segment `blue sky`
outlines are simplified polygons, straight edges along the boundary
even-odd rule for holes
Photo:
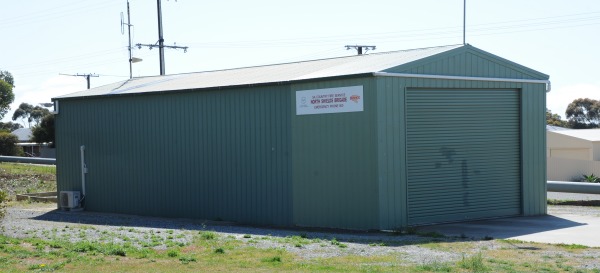
[[[463,0],[380,1],[328,0],[281,1],[267,0],[244,1],[236,0],[223,1],[171,0],[162,2],[164,39],[166,45],[190,46],[188,51],[165,49],[166,74],[184,73],[351,55],[356,53],[343,47],[347,44],[376,45],[379,52],[462,43]],[[58,74],[96,73],[101,76],[90,79],[92,88],[129,78],[127,35],[121,35],[120,12],[126,13],[126,0],[87,1],[83,0],[29,0],[3,2],[0,29],[3,39],[0,45],[0,69],[10,71],[15,78],[15,104],[4,120],[8,120],[20,102],[33,104],[50,101],[52,97],[86,89],[84,77],[62,76]],[[574,99],[582,97],[600,99],[600,0],[527,0],[477,1],[467,0],[467,43],[479,48],[550,75],[553,89],[548,95],[548,108],[564,117],[565,107]],[[133,29],[133,43],[152,44],[158,41],[156,0],[130,0]],[[133,76],[147,76],[159,74],[157,49],[134,48],[133,55],[144,60],[133,67]]]

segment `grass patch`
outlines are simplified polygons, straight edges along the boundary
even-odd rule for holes
[[[314,258],[308,259],[289,252],[280,247],[266,248],[256,248],[241,238],[222,237],[208,240],[196,236],[194,242],[182,247],[169,247],[165,250],[132,246],[128,242],[117,244],[85,241],[78,243],[72,243],[67,240],[50,240],[38,238],[15,239],[0,235],[0,272],[42,272],[46,271],[101,272],[246,272],[422,272],[595,272],[591,270],[582,270],[582,265],[591,261],[562,254],[580,250],[578,245],[560,245],[534,244],[545,251],[531,251],[512,248],[482,250],[477,242],[450,242],[438,243],[442,246],[435,249],[439,252],[454,253],[476,253],[472,255],[465,255],[457,261],[441,261],[434,257],[429,257],[430,262],[418,264],[405,260],[399,253],[378,254],[365,256],[348,253],[342,253],[332,257]],[[497,240],[499,244],[522,243],[516,240]],[[322,239],[321,243],[336,245],[337,240],[326,241]],[[593,247],[584,251],[600,251]],[[267,240],[274,240],[271,236]]]
[[[415,266],[416,272],[453,272],[453,267],[451,264],[434,261],[433,262],[419,265]]]
[[[558,246],[562,248],[569,249],[588,249],[589,247],[584,245],[576,244],[564,244],[560,243],[562,244],[556,244],[556,246]]]
[[[553,205],[559,205],[578,206],[600,206],[600,200],[564,200],[552,199],[548,199],[546,204]]]

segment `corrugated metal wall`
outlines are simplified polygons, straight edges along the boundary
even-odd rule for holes
[[[377,160],[378,164],[379,206],[379,224],[381,229],[395,229],[403,227],[407,225],[406,216],[407,207],[406,198],[406,181],[405,177],[406,171],[406,149],[405,96],[404,92],[405,84],[403,80],[399,78],[385,77],[376,77],[377,89],[377,123],[378,155]]]
[[[192,217],[204,219],[219,219],[250,223],[285,225],[292,225],[290,104],[289,87],[244,88],[243,89],[97,98],[88,98],[84,100],[60,100],[60,112],[56,118],[57,133],[59,190],[80,190],[79,145],[86,145],[86,161],[88,168],[86,210],[177,217]]]
[[[481,77],[512,78],[515,79],[539,79],[545,75],[507,60],[502,59],[498,57],[472,47],[461,48],[422,59],[412,63],[385,70],[387,72],[421,74],[462,76]]]
[[[545,85],[541,84],[522,84],[521,106],[522,110],[522,140],[523,206],[523,215],[538,215],[547,213],[547,192],[546,184],[547,178],[546,167],[546,121],[545,117],[546,101]]]
[[[385,77],[377,77],[378,103],[378,146],[378,166],[380,225],[380,229],[394,229],[408,225],[407,214],[407,185],[405,157],[406,146],[405,107],[405,94],[407,88],[436,88],[517,89],[521,94],[521,132],[522,192],[522,214],[527,215],[540,215],[546,213],[546,172],[545,155],[546,151],[545,130],[540,128],[545,126],[545,84],[529,84],[502,82],[472,81],[456,80],[437,80],[417,78]],[[427,68],[428,73],[437,73],[432,69]]]
[[[378,203],[377,167],[376,116],[377,112],[375,83],[373,77],[363,79],[355,79],[318,82],[292,85],[292,91],[317,89],[363,85],[364,111],[360,112],[305,115],[297,116],[294,109],[290,112],[293,129],[292,143],[293,157],[293,170],[294,224],[301,226],[309,226],[360,229],[378,229]],[[293,103],[295,106],[295,95],[292,95]]]
[[[56,118],[57,136],[58,190],[80,190],[79,145],[86,145],[87,163],[89,167],[87,209],[91,210],[177,217],[230,220],[249,223],[366,229],[393,229],[407,226],[406,115],[406,88],[517,89],[521,94],[521,144],[521,152],[522,214],[527,215],[546,214],[546,191],[545,88],[543,84],[383,77],[307,80],[273,87],[252,87],[211,91],[186,92],[60,100],[60,113]],[[390,69],[386,72],[542,79],[538,73],[525,74],[519,66],[476,53],[454,54],[417,61],[409,70],[404,66]],[[295,91],[363,85],[364,111],[358,112],[296,116]]]

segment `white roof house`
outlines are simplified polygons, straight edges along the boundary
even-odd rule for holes
[[[574,159],[600,161],[600,129],[568,129],[566,130],[555,130],[553,131],[547,130],[547,157],[552,157]]]
[[[16,137],[17,136],[19,143],[26,142],[30,142],[30,140],[32,136],[32,132],[30,128],[20,128],[11,132],[13,133]]]

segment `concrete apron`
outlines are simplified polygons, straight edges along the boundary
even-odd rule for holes
[[[507,218],[458,223],[444,224],[420,227],[417,228],[418,232],[430,232],[434,231],[449,236],[465,236],[469,238],[482,239],[486,237],[491,237],[495,239],[513,239],[531,242],[558,244],[578,244],[593,247],[600,247],[600,217],[568,214]]]

